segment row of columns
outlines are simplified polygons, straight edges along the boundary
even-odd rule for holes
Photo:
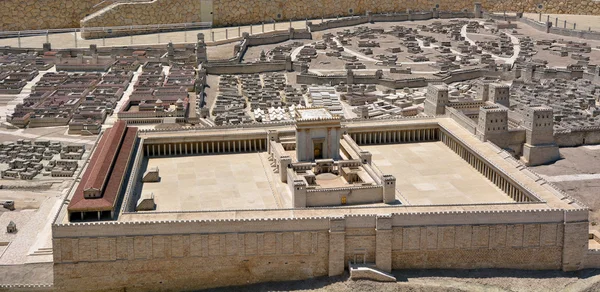
[[[266,143],[265,139],[250,139],[248,140],[218,141],[186,142],[184,143],[147,144],[145,146],[145,155],[151,157],[161,156],[182,155],[201,154],[224,153],[249,152],[260,151],[265,151]]]
[[[519,188],[515,186],[504,176],[499,173],[478,157],[450,136],[442,132],[440,135],[441,137],[441,141],[478,171],[482,174],[510,197],[517,202],[528,202],[532,200]]]
[[[438,135],[439,129],[429,128],[431,129],[420,129],[402,130],[390,131],[368,132],[351,133],[350,135],[352,138],[358,145],[373,144],[399,143],[406,142],[417,142],[438,140],[439,133]]]

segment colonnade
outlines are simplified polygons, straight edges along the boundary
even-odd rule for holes
[[[375,144],[400,143],[409,142],[413,142],[434,141],[439,139],[439,129],[435,128],[430,128],[428,129],[393,130],[387,131],[361,132],[353,133],[349,134],[358,145]]]
[[[452,137],[441,131],[440,136],[440,140],[448,147],[456,153],[478,171],[482,174],[510,197],[517,202],[528,202],[532,201],[522,189],[516,186],[503,175],[498,172],[486,162],[470,151]]]
[[[214,141],[183,142],[177,143],[147,144],[144,145],[145,156],[153,157],[160,156],[192,155],[207,154],[230,153],[250,152],[261,151],[266,151],[266,139],[248,139],[244,140]]]

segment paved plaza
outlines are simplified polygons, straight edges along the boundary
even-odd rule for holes
[[[384,173],[392,174],[397,178],[396,187],[403,197],[408,200],[408,204],[413,205],[471,204],[478,203],[506,203],[514,201],[457,155],[448,148],[441,142],[426,142],[426,143],[362,146],[362,149],[369,151],[373,154],[373,163]]]
[[[234,210],[245,209],[264,209],[277,208],[277,204],[269,183],[269,178],[265,171],[272,171],[263,166],[259,153],[248,153],[244,154],[229,154],[219,155],[153,158],[149,159],[148,167],[158,167],[162,180],[158,183],[145,183],[142,188],[142,192],[150,192],[154,194],[157,206],[156,211]]]

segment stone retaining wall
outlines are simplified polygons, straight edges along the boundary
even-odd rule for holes
[[[484,11],[536,12],[537,0],[510,0],[506,1],[484,0],[480,1],[458,0],[441,0],[431,1],[427,0],[407,1],[385,0],[253,0],[249,1],[229,0],[213,0],[213,23],[220,26],[237,25],[277,20],[298,19],[358,15],[363,15],[368,11],[373,13],[404,12],[408,9],[429,11],[438,3],[440,11],[473,11],[474,3],[481,2]],[[27,0],[2,0],[2,9],[0,9],[0,30],[20,30],[66,28],[80,27],[80,21],[86,16],[113,3],[115,1],[87,0],[47,0],[43,1]],[[153,2],[118,5],[107,12],[85,20],[81,25],[88,27],[97,26],[112,26],[172,23],[199,22],[201,17],[201,1],[187,0],[156,0]],[[566,1],[556,0],[545,0],[543,13],[600,15],[600,2],[589,0]]]
[[[201,1],[195,0],[157,0],[149,2],[128,3],[117,5],[112,9],[88,19],[81,21],[81,27],[98,27],[115,26],[138,25],[185,23],[200,22]]]
[[[143,222],[53,225],[54,280],[56,291],[73,291],[126,288],[139,291],[188,290],[271,281],[297,280],[321,276],[342,274],[346,265],[358,251],[365,254],[366,260],[381,270],[427,268],[496,268],[577,270],[584,266],[587,249],[587,210],[570,211],[554,210],[519,211],[410,213],[397,213],[390,215],[359,215],[330,218],[304,218],[162,222]],[[587,266],[597,267],[592,261]]]
[[[101,0],[46,0],[42,1],[36,0],[2,0],[0,3],[0,30],[12,31],[17,30],[26,30],[45,29],[68,28],[79,27],[79,21],[88,14],[105,7],[113,2],[109,1],[101,5],[93,7],[101,2]]]
[[[218,25],[235,25],[282,19],[313,19],[317,18],[356,15],[363,15],[368,11],[373,13],[404,12],[408,9],[417,10],[430,10],[438,3],[440,11],[473,11],[474,3],[479,1],[485,11],[499,11],[536,12],[536,6],[541,1],[527,0],[514,0],[504,1],[484,0],[480,1],[458,0],[443,0],[429,1],[425,0],[407,1],[383,0],[307,0],[299,1],[277,0],[255,0],[251,2],[234,0],[214,0],[214,23]],[[587,14],[600,15],[600,3],[589,0],[570,1],[548,0],[543,2],[545,6],[544,13]]]

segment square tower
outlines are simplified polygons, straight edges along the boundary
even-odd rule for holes
[[[526,143],[531,145],[552,144],[554,143],[553,130],[553,109],[547,106],[530,106],[525,110],[524,125],[526,128]]]
[[[508,132],[508,109],[502,106],[496,105],[490,105],[481,107],[479,113],[479,117],[477,127],[477,136],[481,141],[485,141],[490,140],[496,144],[498,144],[503,140],[500,136]],[[504,146],[498,145],[502,148]]]
[[[206,44],[204,38],[204,34],[202,33],[198,33],[197,36],[198,39],[196,45],[195,49],[196,53],[196,61],[197,65],[207,62],[208,59],[207,54],[207,49]]]
[[[339,116],[331,114],[326,108],[304,108],[302,109],[296,109],[296,149],[297,161],[302,162],[314,161],[318,159],[331,159],[338,160],[340,157],[340,140],[342,135],[341,120]]]
[[[427,93],[425,102],[424,107],[425,114],[433,116],[437,115],[441,115],[445,114],[445,107],[449,102],[448,87],[444,84],[433,84],[429,83],[427,89]]]
[[[506,107],[510,107],[509,97],[510,93],[510,87],[507,85],[496,83],[493,83],[489,84],[489,91],[488,95],[489,101],[498,104],[502,105]]]
[[[553,137],[553,113],[552,108],[545,106],[532,106],[527,108],[524,114],[524,122],[526,130],[526,141],[523,147],[523,155],[522,160],[529,166],[539,165],[549,163],[558,160],[560,157],[559,149]]]

